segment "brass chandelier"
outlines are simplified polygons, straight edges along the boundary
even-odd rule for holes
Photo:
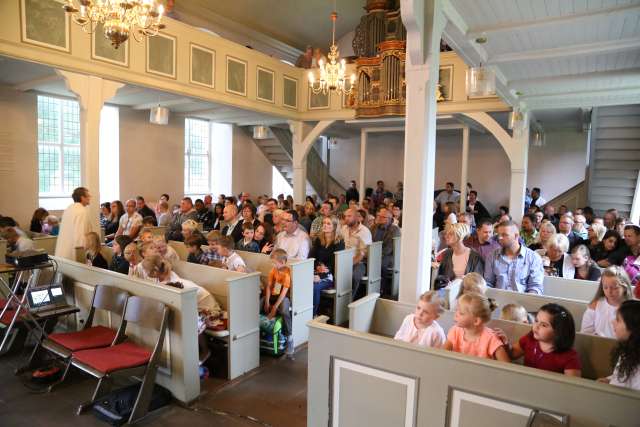
[[[92,33],[98,24],[103,24],[104,35],[116,49],[132,35],[136,41],[140,41],[137,36],[154,36],[166,26],[161,22],[165,7],[156,0],[67,0],[63,7],[66,12],[71,15],[73,22],[81,26],[85,32]]]
[[[308,78],[310,87],[313,93],[317,95],[321,92],[326,95],[330,91],[334,91],[340,94],[349,95],[354,87],[356,78],[354,73],[350,77],[349,85],[347,88],[346,73],[346,61],[343,59],[339,60],[339,52],[335,42],[335,25],[337,17],[337,11],[331,12],[332,28],[332,43],[327,57],[329,62],[325,62],[321,58],[318,63],[320,73],[319,80],[316,80],[313,72],[309,70]]]

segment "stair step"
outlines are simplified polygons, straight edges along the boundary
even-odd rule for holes
[[[589,204],[594,210],[598,211],[603,212],[609,209],[615,209],[624,216],[628,216],[631,208],[631,204],[620,204],[605,202],[593,201]]]
[[[623,160],[627,161],[634,160],[640,160],[640,148],[629,150],[610,150],[608,149],[604,150],[600,150],[596,149],[595,156],[596,161],[599,160]]]
[[[640,139],[640,128],[597,128],[594,137],[596,140],[603,139]],[[597,147],[597,141],[596,144]]]
[[[262,147],[281,147],[281,144],[275,139],[266,139],[262,140],[255,140],[257,144],[258,145]]]
[[[591,181],[591,187],[604,187],[625,188],[635,189],[636,185],[636,180],[634,179],[605,178],[605,177],[594,177]]]
[[[609,170],[635,170],[637,174],[637,172],[640,168],[640,161],[635,161],[613,160],[597,160],[594,164],[596,170],[608,169]]]
[[[594,179],[607,178],[626,179],[636,181],[638,177],[638,170],[624,170],[612,169],[614,170],[606,169],[594,169],[592,177]]]
[[[640,104],[635,104],[633,105],[614,106],[602,107],[598,107],[597,112],[598,118],[602,117],[613,116],[636,115],[640,115]]]
[[[596,151],[605,150],[640,150],[640,139],[635,140],[633,139],[598,139],[595,148]]]
[[[596,123],[597,129],[620,128],[636,128],[640,127],[640,115],[608,116],[604,116],[598,115]]]
[[[624,196],[619,194],[613,193],[596,193],[596,189],[593,189],[591,193],[591,202],[598,202],[603,203],[607,202],[610,203],[627,205],[631,206],[633,199],[633,195],[628,196]]]

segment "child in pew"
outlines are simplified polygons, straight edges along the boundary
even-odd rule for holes
[[[207,258],[201,248],[201,241],[199,237],[193,236],[189,236],[184,242],[188,252],[187,262],[191,263],[200,264],[208,264]]]
[[[436,291],[427,291],[420,296],[415,312],[406,316],[401,326],[395,335],[394,339],[426,347],[442,348],[446,340],[446,336],[443,329],[436,321],[440,316],[444,310],[443,305],[443,300],[438,296]]]
[[[571,261],[575,269],[574,279],[597,281],[601,278],[601,270],[591,258],[589,250],[586,245],[577,245],[571,252]]]
[[[145,243],[152,243],[153,241],[153,235],[152,231],[148,228],[143,228],[139,235],[139,241],[144,244]]]
[[[444,347],[445,349],[479,357],[493,359],[506,362],[510,362],[509,356],[502,341],[496,332],[486,326],[491,319],[491,314],[497,307],[494,301],[479,293],[468,293],[460,297],[455,315],[455,325],[449,330]]]
[[[528,324],[532,323],[529,318],[529,314],[523,306],[516,304],[506,304],[501,310],[500,320],[504,320],[511,321]]]
[[[510,357],[514,360],[524,356],[524,365],[530,367],[564,374],[564,375],[581,377],[581,363],[578,353],[572,348],[575,338],[575,327],[573,318],[570,312],[560,305],[553,303],[549,303],[541,307],[538,312],[531,332],[521,338],[509,348]]]
[[[219,239],[223,236],[219,230],[213,230],[207,234],[207,238],[208,246],[204,251],[207,260],[206,264],[210,266],[221,268],[222,266],[222,261],[223,257],[218,253],[219,245],[218,247]]]
[[[129,263],[128,272],[128,276],[132,277],[136,277],[140,278],[137,271],[142,259],[136,243],[132,241],[124,249],[124,259]]]
[[[162,258],[168,261],[173,264],[174,262],[179,261],[179,257],[176,252],[172,247],[168,245],[164,237],[165,236],[154,236],[153,241],[154,245],[157,252]]]
[[[59,233],[59,220],[56,216],[52,215],[48,215],[46,219],[46,222],[43,227],[43,233],[51,235],[56,237]]]
[[[121,273],[127,275],[129,271],[129,263],[124,257],[124,250],[132,241],[130,237],[126,235],[120,235],[115,238],[112,245],[113,255],[111,262],[109,266],[109,270]]]
[[[222,267],[232,271],[247,273],[247,269],[246,265],[243,259],[235,252],[234,247],[234,242],[230,236],[221,236],[218,242],[218,252],[222,257]]]
[[[599,286],[595,296],[587,308],[583,316],[580,332],[584,333],[593,334],[605,337],[615,338],[615,334],[613,328],[613,322],[616,316],[616,311],[622,302],[633,298],[633,292],[631,286],[630,279],[622,267],[618,266],[612,266],[605,269],[602,273]]]
[[[243,251],[259,253],[260,251],[258,243],[254,241],[254,235],[255,231],[252,223],[242,223],[243,234],[243,238],[236,242],[236,249]]]
[[[87,265],[104,269],[108,269],[108,264],[107,262],[100,252],[101,248],[100,237],[96,232],[90,232],[85,235],[86,264]]]
[[[623,301],[618,310],[614,321],[613,326],[618,344],[612,354],[612,365],[614,368],[613,374],[609,377],[597,379],[598,381],[636,390],[640,390],[640,301],[634,300]]]
[[[457,303],[459,298],[463,295],[469,293],[474,293],[485,294],[487,287],[486,282],[482,276],[478,273],[474,272],[470,272],[465,275],[462,279],[459,289],[458,293],[455,300],[451,301],[449,311],[455,311],[457,307]]]
[[[282,249],[274,249],[270,257],[274,266],[270,272],[268,278],[261,304],[262,313],[267,315],[268,319],[273,319],[278,314],[283,318],[283,332],[287,339],[287,343],[286,354],[288,358],[293,359],[294,347],[292,332],[292,316],[290,308],[290,301],[288,294],[291,284],[291,271],[287,264],[287,253]]]

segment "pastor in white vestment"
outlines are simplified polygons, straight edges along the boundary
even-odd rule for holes
[[[84,247],[85,243],[85,235],[92,231],[92,222],[90,218],[90,212],[87,206],[89,205],[91,197],[88,190],[84,187],[80,187],[75,189],[72,195],[74,203],[69,206],[63,213],[54,255],[72,260],[75,260],[75,247]]]

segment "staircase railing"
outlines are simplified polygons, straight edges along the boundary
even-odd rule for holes
[[[586,181],[582,181],[559,195],[548,201],[547,203],[557,208],[558,206],[565,205],[571,211],[581,208],[587,205]]]

